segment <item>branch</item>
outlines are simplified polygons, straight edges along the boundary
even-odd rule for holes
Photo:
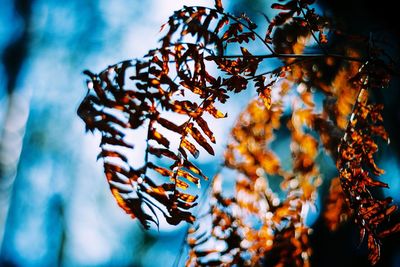
[[[222,58],[241,58],[250,59],[254,58],[257,59],[278,58],[328,58],[330,57],[348,61],[365,62],[366,59],[358,57],[351,57],[338,54],[279,54],[273,53],[275,54],[259,55],[234,55],[216,56],[212,56],[212,55],[205,57],[206,60],[210,60]]]

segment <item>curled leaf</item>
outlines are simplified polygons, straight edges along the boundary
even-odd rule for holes
[[[193,144],[185,138],[182,138],[181,143],[181,147],[186,149],[196,158],[198,158],[199,154],[199,152]]]
[[[203,136],[199,130],[195,127],[193,123],[189,123],[186,128],[190,135],[195,139],[197,143],[203,147],[209,154],[214,155],[215,155],[213,148],[209,145],[207,141]]]

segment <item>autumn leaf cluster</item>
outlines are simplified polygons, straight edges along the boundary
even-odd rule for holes
[[[153,222],[158,228],[161,215],[169,224],[176,225],[183,221],[194,225],[188,231],[187,242],[189,253],[186,266],[309,266],[312,255],[309,237],[313,230],[305,222],[307,210],[314,207],[320,184],[331,181],[330,192],[326,199],[323,216],[329,229],[334,231],[345,221],[351,219],[359,226],[361,240],[366,236],[371,264],[377,263],[380,256],[381,239],[400,230],[400,224],[387,226],[387,222],[396,209],[391,198],[377,199],[371,189],[388,186],[376,178],[384,172],[375,165],[374,154],[379,149],[375,137],[390,140],[383,125],[382,104],[374,103],[371,95],[374,90],[384,90],[390,80],[391,66],[384,59],[371,36],[346,40],[335,38],[338,32],[331,20],[316,13],[311,0],[293,0],[272,4],[272,9],[279,10],[266,29],[261,29],[245,14],[236,16],[225,11],[222,2],[217,0],[214,8],[195,6],[184,7],[173,14],[161,28],[163,36],[160,40],[160,47],[149,51],[142,59],[124,61],[108,67],[98,75],[86,70],[88,91],[77,112],[90,132],[98,131],[101,135],[99,158],[103,160],[104,172],[112,193],[120,207],[133,218],[137,218],[146,230]],[[232,130],[223,161],[222,171],[209,182],[210,205],[202,204],[199,210],[206,210],[196,222],[193,209],[199,202],[193,186],[200,188],[208,178],[194,162],[201,152],[215,155],[213,145],[217,141],[209,122],[228,116],[219,108],[229,104],[229,95],[252,89],[258,94],[241,114]],[[129,157],[129,151],[136,149],[126,140],[144,129],[146,133],[143,163],[139,168]],[[279,139],[282,132],[289,132],[290,164],[282,164],[281,156],[273,150],[272,143]],[[322,154],[328,155],[336,162],[338,178],[321,175],[318,158]],[[222,189],[224,182],[234,179],[233,196],[224,195]],[[264,47],[265,54],[257,55],[251,52],[253,44]],[[271,65],[270,59],[281,59],[281,66]],[[271,183],[280,184],[280,190],[272,190]]]

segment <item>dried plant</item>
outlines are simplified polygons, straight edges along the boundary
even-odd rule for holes
[[[188,233],[187,243],[190,248],[186,266],[309,266],[312,250],[308,240],[312,229],[305,222],[308,209],[313,208],[317,195],[317,188],[323,181],[317,156],[328,153],[336,163],[340,176],[332,180],[323,215],[330,230],[335,231],[343,221],[353,218],[359,227],[362,239],[366,235],[371,265],[377,263],[380,256],[381,239],[400,230],[400,223],[388,227],[386,223],[397,207],[391,204],[391,198],[379,199],[371,192],[371,188],[389,186],[373,178],[384,172],[376,166],[373,156],[379,147],[373,136],[389,139],[382,122],[382,104],[373,103],[368,92],[387,86],[393,71],[387,56],[378,49],[372,37],[343,39],[334,37],[340,33],[329,18],[317,14],[312,6],[314,0],[294,0],[273,4],[271,8],[281,10],[271,21],[262,36],[253,21],[246,15],[235,16],[225,11],[220,0],[216,0],[215,8],[201,7],[185,7],[175,12],[161,28],[166,33],[160,40],[160,47],[152,50],[140,60],[129,60],[116,64],[97,74],[86,71],[88,92],[77,111],[89,130],[101,132],[100,157],[104,161],[104,171],[112,193],[121,208],[148,229],[151,221],[158,226],[161,214],[169,224],[176,225],[183,221],[193,224]],[[241,114],[233,129],[225,154],[223,168],[231,170],[228,176],[234,176],[235,185],[232,196],[222,195],[221,184],[229,179],[223,170],[212,181],[209,209],[196,221],[191,209],[198,204],[194,189],[188,189],[193,184],[199,187],[207,178],[193,160],[198,157],[201,149],[214,156],[212,143],[216,142],[209,120],[227,117],[218,107],[228,103],[229,94],[235,94],[254,87],[258,95]],[[134,148],[127,137],[142,134],[144,130],[146,137],[143,164],[131,161],[129,154]],[[286,132],[290,142],[290,163],[272,150],[272,143]],[[265,48],[266,54],[256,55],[249,51],[253,43]],[[271,59],[281,59],[281,66],[271,69]],[[272,189],[271,184],[281,184],[278,191]]]

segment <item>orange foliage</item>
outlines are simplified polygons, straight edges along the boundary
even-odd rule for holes
[[[334,159],[340,178],[331,179],[331,187],[323,214],[328,228],[334,232],[342,222],[353,216],[359,227],[362,239],[366,234],[370,263],[375,264],[380,258],[381,239],[400,230],[399,223],[385,229],[381,227],[396,210],[389,198],[381,200],[374,197],[369,189],[388,185],[374,178],[384,172],[375,165],[374,155],[378,148],[374,136],[388,140],[381,112],[384,105],[372,103],[369,98],[369,91],[388,86],[390,66],[384,60],[380,50],[372,46],[373,42],[350,40],[345,45],[329,38],[337,31],[330,31],[331,20],[314,12],[313,0],[289,0],[273,4],[271,8],[281,10],[271,21],[261,37],[257,30],[257,25],[244,14],[237,16],[225,12],[221,0],[215,0],[215,8],[199,7],[185,7],[174,13],[162,27],[164,34],[159,48],[152,50],[141,60],[127,60],[109,67],[97,75],[85,70],[88,77],[88,91],[77,112],[85,123],[87,130],[101,132],[100,157],[103,161],[104,171],[112,193],[118,205],[133,218],[137,218],[146,230],[153,222],[158,228],[159,222],[157,214],[162,214],[168,224],[176,225],[182,222],[194,223],[193,207],[197,205],[197,196],[183,191],[208,179],[194,163],[203,149],[210,155],[215,155],[212,143],[217,143],[207,118],[220,119],[228,116],[217,108],[228,101],[230,95],[254,87],[258,95],[241,114],[233,128],[224,157],[224,171],[230,169],[232,178],[221,172],[212,182],[210,209],[200,220],[209,219],[208,224],[198,222],[189,230],[187,242],[190,250],[186,266],[262,266],[309,266],[312,255],[309,239],[312,230],[305,222],[308,209],[315,204],[318,186],[330,178],[320,174],[319,156],[326,152]],[[139,128],[146,130],[144,165],[134,168],[125,152],[135,148],[126,141],[125,135],[136,135]],[[286,134],[289,140],[290,161],[272,150],[273,142]],[[233,196],[223,195],[220,183],[234,178]],[[269,53],[264,55],[253,55],[249,43],[260,45]],[[283,65],[270,70],[269,58],[280,58]],[[280,190],[273,192],[271,184],[280,184]],[[239,55],[226,54],[233,50],[240,51]],[[179,119],[172,121],[168,115],[172,113]],[[175,148],[172,138],[178,138],[179,143]],[[309,49],[319,50],[316,54],[307,53]],[[365,56],[362,51],[370,51]]]

